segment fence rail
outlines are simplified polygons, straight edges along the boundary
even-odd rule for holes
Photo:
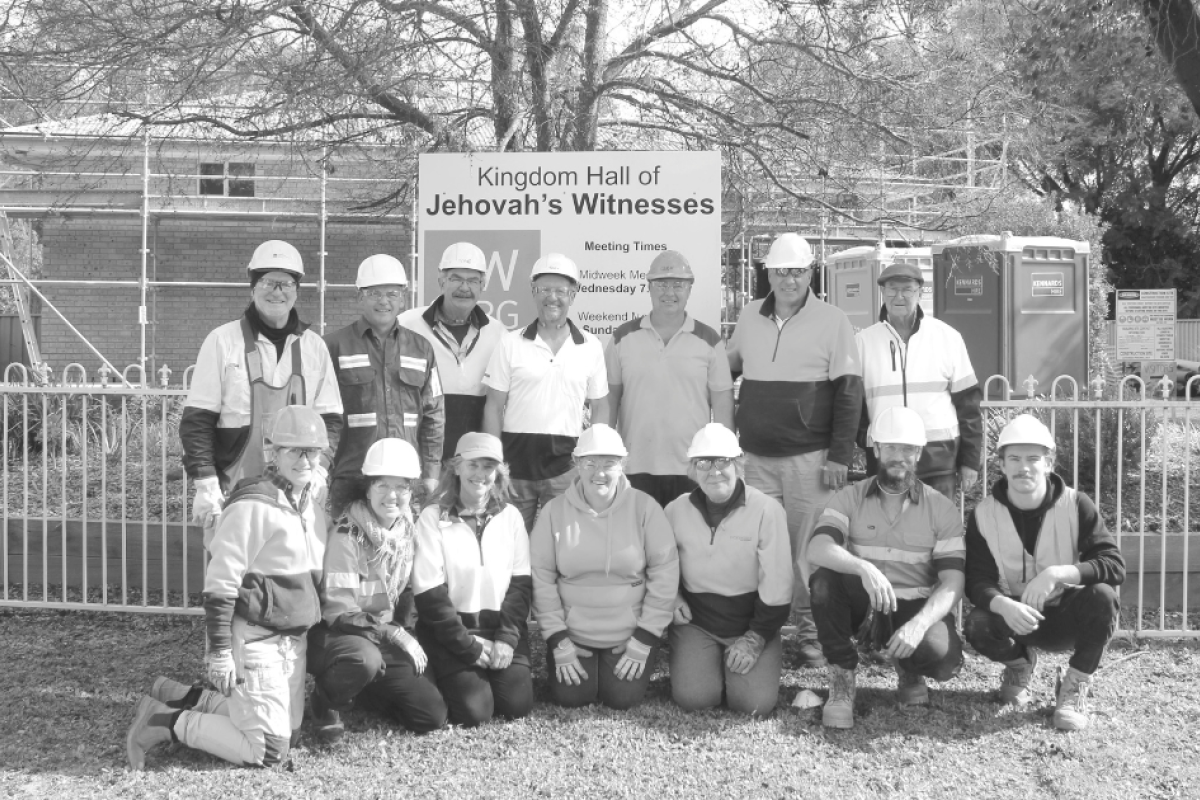
[[[190,484],[181,467],[182,452],[177,431],[187,388],[143,386],[136,365],[117,382],[98,372],[94,383],[79,364],[62,371],[68,382],[37,386],[18,364],[5,373],[0,395],[4,426],[0,439],[4,540],[0,605],[161,613],[199,614],[205,559],[202,529],[189,523]],[[1192,490],[1200,471],[1200,403],[1170,399],[1170,386],[1146,384],[1132,376],[1111,387],[1098,380],[1086,387],[1061,377],[1043,394],[1032,380],[1015,392],[1005,379],[996,375],[986,382],[983,407],[988,485],[999,476],[994,443],[1006,419],[1025,410],[1036,414],[1050,425],[1058,443],[1057,471],[1071,484],[1090,495],[1117,536],[1129,569],[1122,591],[1124,626],[1137,636],[1200,637],[1187,615],[1200,610],[1200,549],[1190,541],[1200,534],[1200,491]]]

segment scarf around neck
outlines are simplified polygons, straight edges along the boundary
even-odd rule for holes
[[[376,567],[381,574],[390,602],[394,605],[407,584],[413,564],[415,530],[409,515],[402,515],[390,529],[384,528],[377,520],[364,500],[356,500],[347,509],[344,516],[352,526],[348,532],[362,543],[369,543],[375,553],[368,557],[368,563]]]

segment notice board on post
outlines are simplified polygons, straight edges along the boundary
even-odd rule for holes
[[[1140,368],[1143,380],[1173,374],[1175,367],[1175,333],[1177,301],[1175,288],[1152,290],[1116,290],[1116,305],[1117,360],[1121,362],[1141,362]]]
[[[714,152],[634,152],[514,153],[427,153],[419,157],[419,301],[426,305],[438,295],[438,265],[443,250],[453,242],[468,241],[482,248],[489,263],[480,300],[482,307],[510,329],[531,323],[536,315],[529,276],[536,258],[554,251],[570,257],[580,269],[580,286],[571,310],[572,320],[605,341],[623,322],[651,311],[645,274],[656,254],[669,249],[683,253],[696,275],[687,310],[695,318],[719,331],[721,292],[721,174],[719,154]]]

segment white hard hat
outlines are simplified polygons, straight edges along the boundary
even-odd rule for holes
[[[580,282],[578,269],[573,260],[560,253],[548,253],[536,261],[531,272],[531,281],[544,274],[552,274],[564,276],[576,283]]]
[[[724,425],[714,422],[709,422],[695,434],[687,451],[687,458],[710,457],[723,457],[734,458],[743,454],[736,435]]]
[[[814,257],[812,249],[808,242],[797,233],[783,233],[772,242],[764,264],[767,269],[784,268],[807,268],[813,263]]]
[[[311,407],[300,405],[288,405],[271,415],[266,423],[266,440],[271,444],[284,447],[312,447],[329,448],[329,443],[325,422],[320,415]]]
[[[1017,444],[1025,444],[1040,445],[1052,451],[1056,449],[1055,441],[1051,432],[1046,425],[1031,414],[1020,414],[1009,421],[1001,431],[997,445],[998,450],[1008,445]]]
[[[385,438],[374,442],[366,453],[361,471],[364,476],[386,476],[416,479],[420,477],[421,467],[417,453],[411,444],[399,438]]]
[[[439,265],[439,272],[454,269],[468,269],[486,273],[487,266],[485,254],[480,248],[470,242],[458,242],[451,245],[444,250]]]
[[[304,272],[302,259],[297,249],[287,242],[280,240],[269,240],[257,246],[247,267],[247,273],[274,271],[278,270],[294,273],[302,276]]]
[[[572,454],[576,457],[580,457],[596,455],[607,455],[621,457],[627,456],[628,452],[618,432],[607,424],[593,424],[589,429],[585,430],[579,438]]]
[[[360,289],[381,285],[407,285],[407,279],[403,266],[400,261],[390,255],[378,254],[369,257],[362,261],[358,269],[356,287]]]
[[[879,444],[897,444],[924,447],[927,442],[925,427],[920,415],[912,409],[902,406],[893,406],[885,409],[872,421],[870,428],[870,437],[873,442]]]

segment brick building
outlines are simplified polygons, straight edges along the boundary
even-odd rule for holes
[[[266,239],[285,239],[301,250],[306,272],[297,305],[302,320],[334,330],[356,317],[352,285],[359,261],[381,251],[411,264],[411,223],[403,211],[360,211],[367,201],[393,194],[406,176],[389,177],[379,165],[389,163],[389,147],[321,160],[323,151],[301,144],[278,142],[229,142],[191,136],[184,129],[150,140],[106,117],[86,117],[55,125],[0,130],[0,155],[5,171],[0,206],[8,215],[37,220],[44,262],[39,288],[60,313],[43,305],[40,340],[43,360],[58,374],[70,363],[81,363],[93,376],[101,362],[62,317],[119,369],[144,359],[149,373],[169,365],[175,384],[193,362],[207,331],[240,315],[251,298],[244,268],[256,246]],[[145,324],[140,310],[145,289]]]

